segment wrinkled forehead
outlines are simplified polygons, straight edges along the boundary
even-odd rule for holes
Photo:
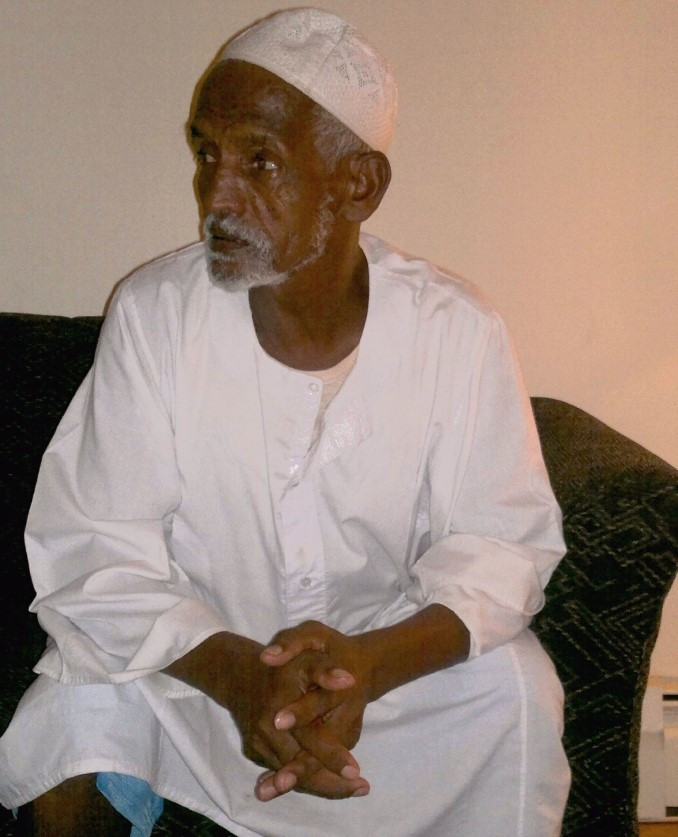
[[[281,130],[293,123],[298,129],[304,123],[308,124],[315,104],[309,97],[290,84],[264,68],[239,60],[228,60],[216,64],[209,73],[198,94],[192,123],[198,125],[202,122],[218,123],[222,127],[239,123],[260,124],[264,127]]]

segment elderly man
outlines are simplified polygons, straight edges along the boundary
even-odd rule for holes
[[[558,512],[543,465],[527,399],[502,321],[468,285],[359,231],[389,186],[388,144],[395,120],[396,89],[385,61],[353,28],[329,13],[304,9],[279,13],[251,27],[227,46],[201,87],[189,124],[205,240],[143,267],[122,285],[108,314],[94,363],[44,457],[26,534],[37,597],[32,605],[51,640],[0,749],[2,799],[36,835],[150,833],[165,797],[204,814],[237,835],[544,836],[558,834],[569,774],[560,743],[562,696],[552,665],[527,627],[563,549]]]

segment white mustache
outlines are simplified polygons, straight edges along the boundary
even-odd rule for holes
[[[270,240],[260,231],[252,229],[238,217],[218,215],[210,212],[203,221],[203,231],[207,239],[212,238],[219,234],[231,238],[239,239],[252,246],[262,253],[268,253],[272,247]]]

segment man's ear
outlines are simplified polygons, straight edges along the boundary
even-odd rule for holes
[[[390,182],[391,176],[391,169],[389,161],[382,152],[374,151],[370,151],[349,155],[344,161],[347,168],[345,173],[346,179],[346,188],[342,211],[343,216],[348,220],[361,223],[369,218],[379,206]]]

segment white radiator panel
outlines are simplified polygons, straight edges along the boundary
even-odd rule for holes
[[[643,705],[639,761],[640,786],[639,790],[638,819],[648,821],[672,821],[678,819],[678,683],[672,679],[657,677],[650,677]]]

